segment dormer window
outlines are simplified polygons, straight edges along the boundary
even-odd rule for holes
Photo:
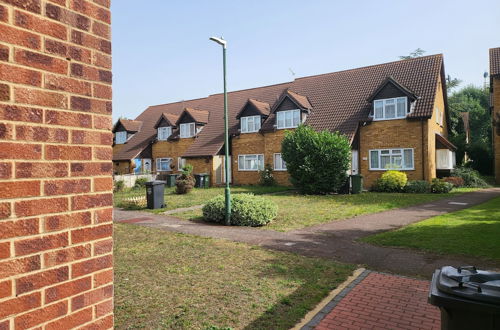
[[[261,116],[256,115],[258,116],[253,116],[241,117],[241,133],[248,133],[257,132],[260,130],[261,126]]]
[[[159,127],[158,130],[158,134],[157,136],[158,140],[163,141],[167,140],[170,136],[172,133],[172,127],[170,126],[166,127]]]
[[[400,97],[396,98],[380,99],[374,101],[374,120],[385,120],[406,118],[407,113],[409,108],[407,105],[407,97]]]
[[[115,133],[115,144],[124,144],[127,140],[127,132],[125,131],[120,131]]]
[[[194,122],[190,123],[186,123],[180,124],[180,137],[183,138],[190,138],[195,136],[196,132],[196,126]]]
[[[295,110],[291,110],[281,111],[277,112],[277,129],[295,128],[299,126],[300,122],[300,110],[298,109],[293,109]]]

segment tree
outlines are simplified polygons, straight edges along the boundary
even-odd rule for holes
[[[310,194],[324,194],[334,192],[338,192],[346,182],[350,161],[350,144],[347,138],[339,133],[333,133],[326,131],[318,132],[307,126],[301,125],[294,131],[290,131],[286,132],[282,145],[282,158],[286,162],[287,170],[290,175],[292,184],[303,193]]]
[[[405,56],[399,56],[400,59],[403,60],[409,59],[416,58],[423,56],[426,51],[419,48],[417,48],[417,49],[410,53],[409,55]]]
[[[452,78],[449,74],[446,79],[446,84],[448,92],[449,92],[453,89],[459,86],[462,82],[463,81],[457,78]]]
[[[448,98],[450,120],[449,124],[450,138],[451,142],[457,146],[457,163],[462,163],[465,151],[471,159],[471,166],[483,174],[491,174],[493,169],[493,156],[491,134],[491,121],[489,111],[489,92],[487,88],[481,88],[471,85],[469,85],[454,93]],[[470,138],[468,146],[465,142],[465,132],[463,122],[461,115],[462,112],[469,112],[469,118]]]

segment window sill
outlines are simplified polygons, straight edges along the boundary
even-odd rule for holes
[[[392,170],[399,171],[414,171],[415,169],[416,168],[406,169],[371,169],[370,167],[369,171],[388,171]]]
[[[288,170],[284,169],[273,169],[273,171],[280,172],[285,172]]]
[[[387,121],[396,120],[407,119],[407,116],[403,117],[401,117],[388,119],[384,118],[385,119],[376,119],[372,117],[372,121]]]
[[[258,130],[254,131],[244,132],[239,132],[242,134],[254,133],[258,133],[260,131]]]
[[[238,169],[239,172],[258,172],[263,170],[246,170]]]
[[[294,129],[299,127],[297,126],[293,127],[286,127],[278,128],[279,127],[275,128],[279,130],[288,129]]]

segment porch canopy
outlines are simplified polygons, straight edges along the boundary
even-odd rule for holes
[[[456,163],[456,159],[455,152],[457,149],[457,147],[444,137],[436,132],[435,136],[436,154],[436,170],[451,170],[455,167]]]

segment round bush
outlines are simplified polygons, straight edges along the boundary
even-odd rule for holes
[[[265,225],[274,219],[277,215],[278,206],[275,203],[262,197],[249,194],[237,194],[231,197],[231,225],[242,226],[261,226]],[[204,220],[210,222],[221,223],[225,223],[225,198],[223,194],[210,200],[202,209]]]
[[[430,192],[430,183],[426,181],[422,180],[417,180],[415,181],[409,181],[405,187],[404,188],[404,192],[409,193],[426,193]]]
[[[286,163],[287,171],[290,175],[290,181],[301,193],[310,194],[326,194],[339,191],[345,184],[348,177],[346,173],[350,166],[351,154],[351,149],[349,140],[343,134],[326,131],[318,132],[306,125],[301,125],[293,131],[286,131],[282,144],[281,152],[283,159]]]
[[[402,172],[393,170],[389,170],[384,173],[374,184],[373,190],[381,192],[402,192],[407,183],[407,175]]]
[[[453,176],[462,178],[464,182],[463,186],[470,187],[475,187],[480,188],[487,187],[488,185],[481,177],[479,173],[475,170],[471,168],[465,167],[457,167],[457,168],[453,170],[452,175],[453,173]]]
[[[433,179],[432,181],[431,188],[431,192],[434,193],[448,193],[453,189],[453,185],[451,183],[438,179]]]

